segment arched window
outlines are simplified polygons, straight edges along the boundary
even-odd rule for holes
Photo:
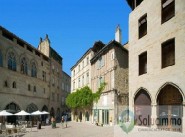
[[[3,65],[3,60],[1,50],[0,52],[0,67],[4,66]]]
[[[15,54],[12,52],[11,51],[8,55],[8,69],[15,71],[16,71],[16,61]]]
[[[28,71],[27,62],[25,58],[22,58],[21,63],[21,72],[24,74],[28,74]]]
[[[12,85],[12,88],[16,88],[16,82],[14,81]]]
[[[33,77],[37,77],[37,70],[35,62],[33,62],[31,68],[31,76]]]

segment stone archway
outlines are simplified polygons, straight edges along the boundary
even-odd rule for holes
[[[134,101],[134,108],[135,120],[135,124],[141,126],[150,126],[151,124],[151,99],[149,95],[146,90],[142,89],[140,89],[135,96]]]
[[[158,127],[163,128],[168,128],[169,130],[176,131],[180,131],[182,130],[182,126],[183,120],[182,121],[183,111],[183,106],[182,108],[183,101],[183,97],[179,89],[174,86],[170,84],[169,84],[167,85],[166,85],[160,90],[158,95],[157,98],[157,104],[158,106],[157,111],[158,123]]]
[[[6,111],[14,114],[20,111],[21,110],[19,106],[20,105],[15,104],[17,103],[12,102],[10,103],[7,105],[6,105],[5,109]],[[7,117],[7,122],[15,125],[16,123],[17,117],[14,115],[10,116]]]
[[[41,115],[42,122],[43,120],[44,122],[45,124],[47,117],[48,119],[48,115],[46,113],[45,115]],[[48,112],[48,108],[45,104],[42,108],[42,111],[44,111]]]
[[[38,110],[38,108],[35,104],[31,103],[31,104],[27,106],[26,111],[26,112],[31,113]]]
[[[28,105],[26,109],[26,112],[30,113],[34,112],[38,110],[38,107],[33,103],[32,103]],[[35,117],[27,116],[25,117],[26,121],[32,121],[32,124],[36,124],[34,122],[36,121],[36,117],[34,116]]]

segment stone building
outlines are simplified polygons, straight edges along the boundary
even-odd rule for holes
[[[105,82],[106,84],[105,88],[97,104],[95,102],[93,109],[93,122],[97,122],[106,125],[116,124],[118,119],[118,116],[121,112],[122,111],[127,108],[128,102],[128,52],[120,43],[113,40],[102,48],[91,60],[92,70],[91,75],[92,73],[91,83],[92,89],[93,91],[97,91],[100,86],[101,83]],[[124,107],[119,107],[122,106]]]
[[[114,40],[106,45],[100,41],[95,42],[93,46],[89,49],[71,69],[72,75],[72,93],[77,89],[87,85],[91,88],[93,92],[96,92],[102,82],[106,82],[106,86],[97,104],[95,103],[92,110],[83,110],[75,113],[84,121],[88,121],[94,123],[98,122],[99,123],[106,125],[116,124],[117,122],[119,113],[124,109],[127,108],[128,102],[128,51],[120,44],[121,40],[121,30],[119,26],[116,28],[115,38],[117,41]],[[89,62],[87,68],[83,67],[83,62],[87,59],[87,55]],[[84,82],[84,78],[87,78],[84,74],[87,74],[88,71],[88,84]],[[75,120],[75,117],[72,119]]]
[[[81,88],[85,86],[87,86],[91,88],[91,66],[90,61],[93,56],[94,52],[93,54],[92,48],[89,48],[85,53],[77,62],[71,69],[71,92],[75,92],[76,90]],[[78,111],[76,111],[72,112],[72,120],[75,121],[76,119],[75,115],[76,116],[77,116],[83,121],[90,121],[90,116],[91,111],[87,110],[86,112]]]
[[[5,109],[10,112],[15,113],[21,110],[24,110],[30,113],[37,110],[43,111],[41,110],[49,111],[51,116],[60,117],[61,111],[61,98],[62,94],[61,90],[62,76],[62,58],[55,50],[50,47],[50,42],[47,34],[44,40],[40,39],[38,50],[31,45],[14,34],[2,27],[0,27],[0,78],[1,76],[0,83],[0,111]]]
[[[62,110],[61,111],[63,115],[65,112],[69,112],[70,111],[68,107],[66,106],[65,102],[68,95],[71,91],[71,78],[68,74],[63,71],[62,72],[62,88],[61,86],[62,90],[61,99],[61,104]]]
[[[185,37],[185,19],[184,21],[185,13],[185,0],[127,0],[128,3],[132,10],[129,17],[129,106],[131,110],[135,113],[135,118],[139,119],[136,124],[144,126],[149,126],[165,128],[169,128],[169,130],[185,131],[185,78],[184,80],[185,74],[185,64],[183,60],[185,59]],[[151,118],[158,121],[156,122],[148,121],[147,123],[142,121]],[[166,122],[161,121],[159,120],[165,118]]]

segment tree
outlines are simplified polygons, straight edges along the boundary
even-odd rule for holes
[[[92,107],[94,100],[97,103],[101,95],[101,94],[105,87],[106,83],[102,83],[98,89],[99,90],[95,93],[92,93],[92,91],[88,86],[82,87],[84,88],[79,89],[75,92],[72,93],[67,96],[66,100],[66,104],[69,108],[74,109],[81,109],[88,108]]]

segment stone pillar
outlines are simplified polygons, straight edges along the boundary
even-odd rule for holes
[[[153,128],[157,128],[157,124],[156,126],[157,122],[156,124],[157,114],[157,104],[155,103],[154,102],[151,106],[151,113],[152,111],[151,116],[151,127]]]

